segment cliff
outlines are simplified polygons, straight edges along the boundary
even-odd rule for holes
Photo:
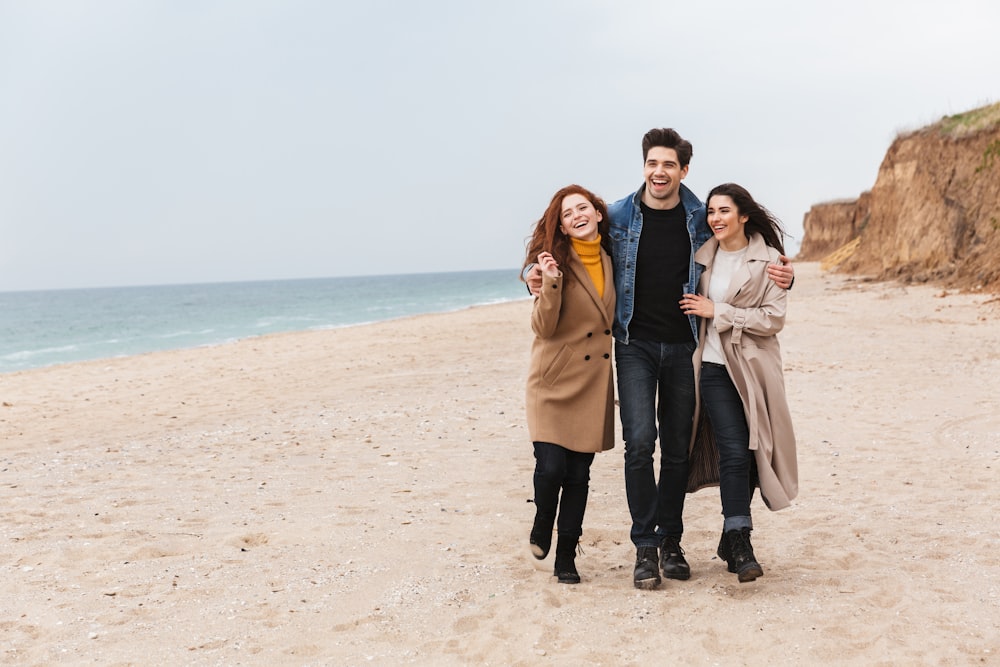
[[[806,261],[815,261],[823,258],[853,240],[867,224],[870,205],[870,192],[864,192],[859,198],[826,202],[812,206],[805,216],[803,221],[804,237],[797,258]]]
[[[897,137],[888,150],[871,191],[851,202],[832,202],[814,206],[805,216],[801,259],[826,259],[825,263],[841,271],[919,282],[934,281],[951,287],[1000,291],[1000,103],[949,117],[917,131]]]

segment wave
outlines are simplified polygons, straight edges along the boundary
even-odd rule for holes
[[[274,333],[338,328],[423,314],[442,312],[527,298],[516,272],[503,270],[448,273],[184,285],[0,293],[0,373],[84,360],[116,357],[160,350],[198,347]]]
[[[0,360],[5,361],[19,362],[42,356],[49,356],[75,352],[81,349],[80,345],[73,344],[28,350],[21,350],[0,355]]]

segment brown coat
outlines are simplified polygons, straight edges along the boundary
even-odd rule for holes
[[[615,295],[610,257],[602,250],[601,255],[604,274],[604,296],[599,296],[593,282],[573,248],[559,278],[544,276],[540,294],[535,299],[531,321],[534,334],[526,393],[527,423],[531,440],[556,444],[576,452],[599,452],[614,447],[614,395],[611,356]]]
[[[706,336],[706,326],[710,321],[719,332],[729,374],[742,399],[750,437],[749,448],[754,451],[761,493],[769,510],[786,508],[798,492],[796,444],[784,386],[780,348],[776,334],[783,328],[786,313],[787,291],[779,287],[769,278],[766,269],[769,264],[778,263],[778,251],[766,245],[761,236],[754,234],[747,249],[746,262],[733,276],[725,298],[714,304],[715,315],[712,320],[701,319],[699,346],[693,358],[697,382]],[[718,453],[709,454],[714,445],[702,437],[709,435],[702,417],[693,439],[691,455],[693,479],[688,488],[718,484]],[[706,267],[699,284],[698,294],[707,294],[718,242],[712,237],[696,252],[695,261]],[[710,468],[714,455],[714,471]]]

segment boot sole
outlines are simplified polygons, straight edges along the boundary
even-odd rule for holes
[[[548,554],[549,550],[547,549],[543,549],[539,544],[530,543],[530,549],[532,554],[536,559],[541,560],[545,559]]]
[[[683,573],[677,574],[679,573],[670,574],[664,573],[662,577],[675,580],[689,580],[691,577],[690,573]]]
[[[634,580],[634,588],[642,590],[653,590],[659,587],[661,581],[658,579],[652,578],[650,579],[638,580]]]
[[[762,570],[758,564],[756,567],[751,566],[745,573],[739,573],[737,568],[732,564],[730,562],[728,557],[721,548],[716,553],[720,560],[726,564],[728,573],[738,574],[739,582],[744,582],[752,581],[763,574]]]
[[[738,581],[741,583],[745,583],[753,581],[759,577],[763,576],[762,568],[759,565],[755,566],[751,565],[742,571],[738,573]]]

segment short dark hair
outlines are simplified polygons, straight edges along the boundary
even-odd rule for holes
[[[691,143],[683,138],[673,128],[655,128],[648,131],[642,139],[643,161],[647,160],[649,149],[657,146],[674,149],[681,167],[687,167],[693,155],[693,148]]]

